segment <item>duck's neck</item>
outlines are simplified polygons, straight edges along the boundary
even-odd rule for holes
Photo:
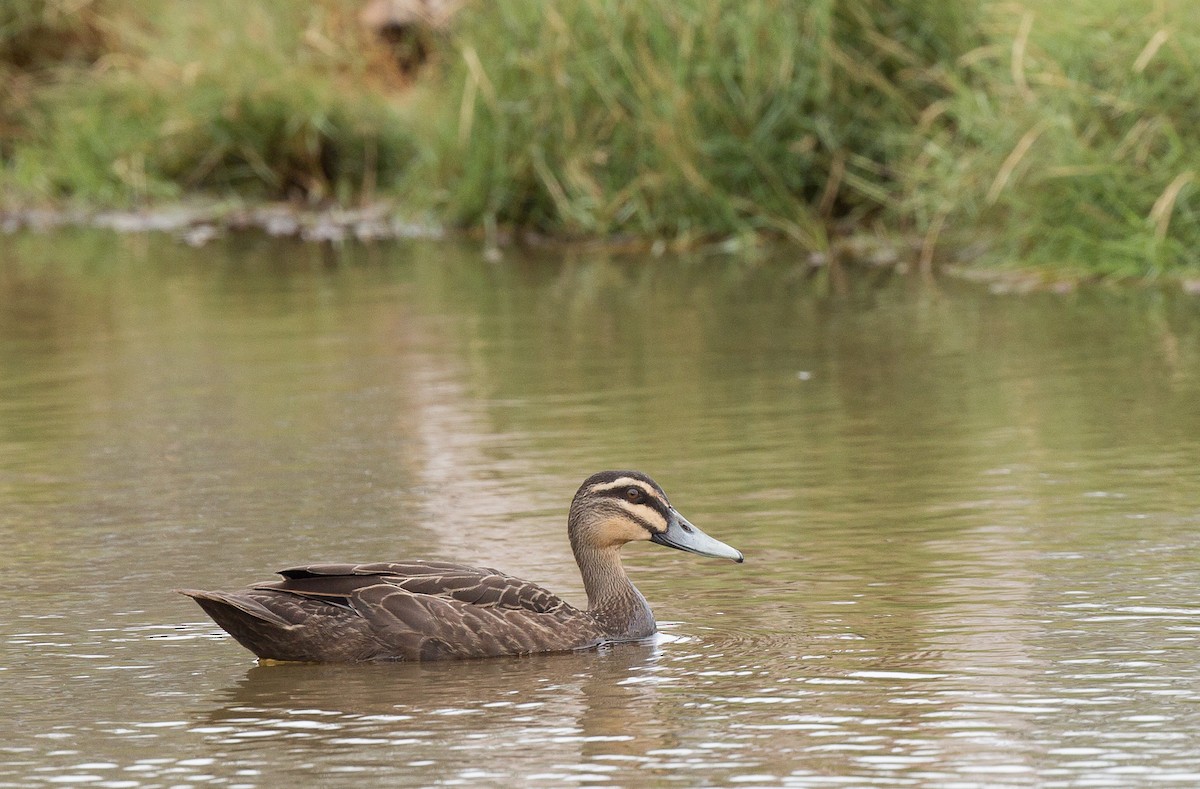
[[[618,548],[597,548],[581,545],[573,545],[574,551],[588,598],[588,612],[613,639],[629,640],[644,638],[656,632],[656,624],[652,613],[645,599],[628,578],[622,566]]]

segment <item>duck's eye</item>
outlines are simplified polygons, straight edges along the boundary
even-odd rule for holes
[[[645,500],[644,492],[640,489],[635,487],[631,487],[626,490],[625,495],[627,499],[632,503],[643,503]]]

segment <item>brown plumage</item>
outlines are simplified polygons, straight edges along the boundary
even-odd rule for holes
[[[426,660],[481,657],[582,649],[608,642],[642,639],[657,631],[649,605],[625,575],[618,552],[623,543],[644,539],[702,555],[743,561],[741,553],[699,531],[671,506],[661,488],[646,475],[632,471],[607,471],[589,477],[574,496],[568,520],[568,533],[588,598],[588,610],[576,608],[543,587],[490,569],[433,561],[309,565],[280,571],[284,580],[257,584],[237,592],[179,590],[192,598],[228,633],[261,658],[288,661]]]

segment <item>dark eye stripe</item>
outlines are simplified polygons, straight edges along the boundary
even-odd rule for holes
[[[623,497],[630,488],[640,489],[648,499],[665,501],[662,494],[638,480],[627,478],[621,478],[610,483],[593,485],[589,491],[594,495],[617,495]]]
[[[628,501],[627,492],[632,488],[638,489],[647,501],[656,501],[659,497],[653,492],[640,485],[623,484],[609,486],[595,491],[597,495],[620,498]]]

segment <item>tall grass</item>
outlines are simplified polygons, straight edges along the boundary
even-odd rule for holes
[[[5,0],[0,6],[0,161],[11,152],[14,146],[29,130],[29,111],[38,90],[50,82],[49,72],[62,64],[83,65],[93,61],[103,47],[103,37],[96,23],[95,2],[91,0],[77,0],[69,7],[61,0]]]
[[[921,143],[908,167],[907,204],[922,228],[945,228],[951,249],[982,241],[988,260],[1011,264],[1038,264],[1101,274],[1154,276],[1165,271],[1200,265],[1200,62],[1200,5],[1188,0],[1083,0],[1058,4],[993,3],[986,21],[989,44],[959,60],[954,94],[928,111]]]
[[[165,0],[8,0],[0,3],[0,204],[72,200],[95,206],[148,203],[199,193],[342,204],[385,197],[409,207],[435,205],[448,222],[470,227],[521,227],[561,238],[634,236],[686,246],[707,239],[769,234],[821,249],[833,234],[879,226],[920,240],[922,264],[980,256],[989,261],[1138,276],[1200,272],[1200,5],[1192,0],[703,0],[494,0],[469,4],[416,85],[357,22],[358,0],[214,0],[185,4]]]
[[[830,219],[858,219],[888,203],[907,133],[930,102],[943,94],[941,66],[972,45],[973,3],[930,0],[644,0],[636,4],[617,0],[502,0],[474,7],[456,36],[459,66],[449,79],[453,113],[442,137],[440,180],[449,186],[451,214],[465,224],[516,224],[559,235],[633,234],[681,240],[764,231],[783,234],[809,246],[823,246]]]
[[[296,197],[311,201],[365,197],[397,186],[418,151],[386,80],[390,70],[374,68],[381,54],[365,46],[350,5],[335,2],[293,3],[287,0],[212,0],[185,8],[164,0],[136,0],[113,5],[103,18],[112,38],[111,51],[94,66],[67,73],[39,93],[30,112],[29,141],[11,151],[6,169],[9,187],[19,193],[108,204],[172,198],[194,191],[264,198]]]

